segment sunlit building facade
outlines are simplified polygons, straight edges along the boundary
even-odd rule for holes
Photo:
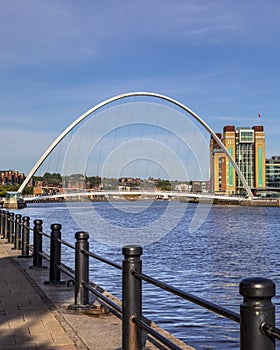
[[[216,134],[225,146],[229,153],[235,161],[245,178],[249,186],[254,189],[265,188],[266,186],[266,169],[265,146],[265,136],[263,126],[255,126],[251,128],[245,127],[225,126],[223,130],[223,134]],[[211,137],[210,146],[210,190],[215,193],[228,194],[244,193],[244,189],[243,185],[234,168],[228,159],[224,151],[219,146],[215,140]]]
[[[18,185],[22,184],[25,178],[25,175],[22,173],[17,172],[19,171],[13,170],[0,170],[1,178],[1,185],[6,185],[4,186],[11,185]]]
[[[269,159],[266,160],[266,175],[267,187],[270,188],[280,188],[280,156],[274,156]]]

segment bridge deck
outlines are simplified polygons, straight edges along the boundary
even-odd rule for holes
[[[71,192],[61,193],[53,195],[37,196],[30,196],[24,197],[25,202],[32,201],[42,199],[69,198],[78,197],[91,197],[105,196],[109,197],[114,196],[118,197],[125,196],[134,196],[149,197],[153,198],[157,197],[172,198],[193,198],[209,200],[219,199],[222,200],[229,200],[239,202],[246,199],[242,197],[226,196],[219,196],[214,194],[202,193],[177,192],[166,192],[154,191],[156,192],[148,191],[127,191],[129,192],[121,191],[83,191],[81,192]]]

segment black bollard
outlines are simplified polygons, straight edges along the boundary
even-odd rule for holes
[[[8,215],[6,211],[4,211],[3,214],[3,238],[6,239],[7,237],[7,215]]]
[[[22,258],[30,258],[33,256],[29,255],[30,234],[30,218],[26,216],[25,215],[22,219],[22,225],[21,244],[21,255],[17,257]]]
[[[34,220],[33,237],[33,266],[29,268],[47,268],[44,266],[42,266],[42,255],[41,257],[42,249],[42,226],[43,222],[44,221],[36,219],[38,220]]]
[[[275,326],[275,308],[270,299],[275,295],[275,283],[269,279],[257,277],[254,278],[247,278],[242,280],[240,284],[240,293],[243,297],[243,304],[240,305],[240,350],[275,350],[275,339],[268,336],[262,333],[261,328],[262,324],[266,323],[272,326]]]
[[[15,221],[14,217],[15,219],[15,215],[12,211],[12,213],[10,213],[9,222],[9,232],[8,241],[9,243],[13,243],[14,241],[14,233]]]
[[[142,315],[142,281],[132,274],[133,270],[142,271],[142,262],[140,258],[142,254],[142,247],[134,245],[123,246],[123,253],[124,257],[123,264],[122,298],[123,300],[122,333],[122,350],[138,350],[142,349],[142,331],[132,320],[132,316],[141,319]]]
[[[89,259],[88,255],[84,254],[83,249],[88,251],[89,247],[88,239],[89,237],[89,233],[80,231],[82,232],[76,232],[75,237],[76,241],[75,246],[75,304],[69,305],[68,308],[77,311],[82,310],[80,311],[86,310],[92,308],[89,304],[89,292],[87,288],[82,283],[89,284]]]
[[[63,227],[59,224],[52,224],[51,227],[50,251],[50,256],[49,277],[49,281],[43,283],[48,284],[62,284],[66,282],[60,280],[61,273],[60,269],[58,267],[61,263],[61,242],[58,240],[61,240],[61,227]]]
[[[0,230],[1,238],[4,238],[4,210],[0,210]]]
[[[9,242],[10,232],[9,234],[10,230],[10,213],[7,211],[6,210],[5,217],[5,239],[8,239]]]
[[[22,215],[18,214],[16,214],[15,219],[16,217],[15,221],[14,238],[14,247],[11,249],[17,250],[21,249],[21,219]]]
[[[2,238],[5,238],[5,210],[1,210],[1,232]]]

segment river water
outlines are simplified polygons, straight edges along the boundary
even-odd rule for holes
[[[139,202],[102,203],[70,203],[28,204],[28,207],[17,212],[31,217],[31,222],[35,219],[42,219],[44,232],[49,233],[51,223],[62,223],[62,239],[74,243],[75,231],[85,230],[90,233],[90,250],[95,253],[121,264],[122,257],[121,246],[127,243],[135,243],[143,245],[143,272],[186,291],[226,307],[239,314],[239,306],[242,300],[239,294],[239,283],[243,278],[257,276],[271,278],[276,284],[276,288],[280,289],[280,262],[279,255],[280,235],[280,208],[225,206],[208,206],[197,216],[198,208],[197,204],[173,202],[159,202],[149,203]],[[143,283],[144,315],[148,317],[196,349],[239,349],[239,325],[231,321],[213,314],[197,306],[169,294],[155,287]],[[119,297],[121,296],[121,276],[119,271],[95,261],[91,265],[91,280],[97,283]],[[65,248],[63,262],[74,267],[74,252]],[[276,306],[278,321],[280,318],[280,308],[278,295],[273,299]],[[200,220],[197,230],[193,230],[193,220]],[[47,251],[49,242],[45,239],[44,246]]]

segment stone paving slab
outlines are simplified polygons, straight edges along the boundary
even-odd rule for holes
[[[17,264],[14,258],[17,252],[11,250],[11,244],[7,245],[1,238],[0,243],[0,349],[26,350],[29,349],[48,349],[53,350],[57,349],[72,350],[77,349],[74,342],[56,318],[53,313],[43,301],[34,288],[27,279],[23,269]]]

